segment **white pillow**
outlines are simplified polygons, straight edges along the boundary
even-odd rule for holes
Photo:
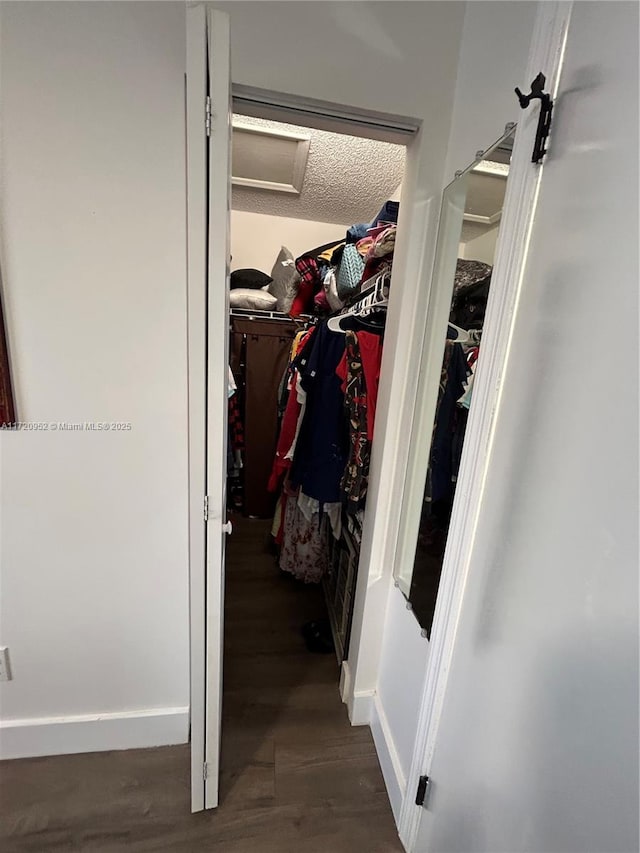
[[[230,307],[257,310],[275,311],[278,299],[269,293],[260,289],[242,288],[235,288],[230,291]]]

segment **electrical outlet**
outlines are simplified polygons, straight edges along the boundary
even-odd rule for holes
[[[8,647],[0,647],[0,681],[10,681],[12,678],[9,656],[9,651]]]

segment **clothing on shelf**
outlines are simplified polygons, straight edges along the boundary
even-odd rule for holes
[[[344,238],[307,251],[295,260],[295,267],[300,279],[297,292],[290,307],[290,316],[297,317],[304,313],[313,313],[319,316],[325,316],[340,309],[347,296],[356,294],[366,281],[378,272],[390,267],[394,250],[399,208],[399,202],[387,201],[372,222],[354,225],[348,229]]]
[[[491,280],[492,266],[479,261],[459,259],[457,263],[450,317],[451,322],[465,329],[481,329],[483,325]]]

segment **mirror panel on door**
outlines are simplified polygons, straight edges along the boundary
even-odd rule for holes
[[[450,294],[449,323],[441,332],[439,343],[439,384],[433,417],[433,402],[425,399],[426,374],[433,369],[433,341],[425,341],[421,358],[418,398],[411,439],[410,469],[403,499],[404,533],[414,544],[396,564],[395,581],[407,598],[423,630],[430,636],[449,528],[469,410],[472,403],[476,367],[480,356],[482,330],[490,285],[515,129],[508,133],[457,177],[444,191],[437,244],[433,284],[434,292]]]

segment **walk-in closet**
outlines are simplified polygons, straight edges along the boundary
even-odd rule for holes
[[[377,395],[405,159],[405,147],[397,144],[236,115],[233,120],[229,363],[227,511],[234,529],[227,546],[225,613],[225,698],[232,703],[236,672],[254,668],[239,661],[236,625],[251,636],[251,654],[267,668],[276,662],[282,686],[287,687],[286,663],[291,662],[291,691],[319,680],[341,714],[338,684],[341,664],[347,657],[375,421]],[[261,703],[259,685],[250,700]]]
[[[392,276],[405,157],[404,146],[237,115],[233,122],[229,363],[227,509],[235,531],[227,547],[226,672],[234,672],[234,644],[228,636],[240,613],[259,615],[261,628],[252,627],[256,654],[262,654],[275,637],[277,652],[306,654],[308,673],[326,656],[339,665],[347,660],[375,426],[377,397],[389,294],[403,282]],[[430,634],[488,297],[513,140],[509,133],[484,161],[476,162],[452,184],[441,218],[441,242],[456,240],[458,260],[452,267],[453,249],[435,260],[439,276],[454,282],[435,420],[422,431],[431,437],[427,477],[411,507],[403,506],[403,514],[421,516],[413,575],[396,579],[426,635]],[[262,607],[266,582],[275,601],[291,603],[284,619],[277,606]],[[456,201],[463,183],[466,197]]]

